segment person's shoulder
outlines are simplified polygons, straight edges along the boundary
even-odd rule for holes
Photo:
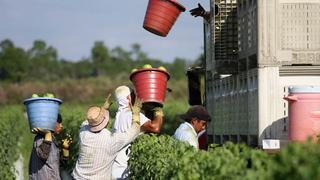
[[[44,136],[40,134],[36,134],[34,140],[35,143],[42,143],[44,139]]]
[[[185,136],[186,132],[185,134],[186,130],[186,127],[184,123],[180,124],[178,128],[176,130],[174,135],[177,136]]]
[[[80,126],[81,127],[88,125],[89,125],[88,121],[86,120],[82,122]]]

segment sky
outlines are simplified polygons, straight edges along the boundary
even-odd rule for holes
[[[203,51],[203,22],[202,18],[195,18],[190,15],[189,10],[196,7],[199,1],[205,9],[209,9],[209,1],[202,0],[198,1],[190,0],[177,0],[187,9],[178,18],[167,37],[161,37],[153,34],[143,29],[143,22],[148,3],[148,0],[129,0],[125,1],[117,0],[19,0],[0,0],[0,40],[9,39],[13,41],[16,46],[28,49],[32,47],[34,40],[44,40],[47,44],[57,49],[60,58],[62,58],[74,61],[89,57],[91,49],[95,41],[103,41],[106,46],[110,49],[119,46],[127,50],[131,50],[131,45],[137,43],[141,45],[142,51],[147,53],[148,57],[160,59],[167,62],[171,62],[177,57],[192,60],[196,59]]]

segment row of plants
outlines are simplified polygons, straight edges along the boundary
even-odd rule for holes
[[[28,140],[30,136],[30,132],[25,130],[28,129],[28,123],[24,117],[23,110],[20,106],[0,106],[0,128],[1,126],[0,135],[0,162],[1,166],[0,171],[0,175],[1,179],[15,179],[15,175],[19,172],[17,172],[14,167],[14,163],[18,158],[21,153],[25,160],[25,155],[29,153],[29,150],[25,151],[26,146],[32,146],[32,144],[28,145],[28,143],[33,141]],[[26,172],[26,169],[23,170]],[[26,166],[26,164],[23,165]]]
[[[316,179],[320,179],[320,170],[319,166],[320,160],[320,144],[313,144],[310,142],[303,144],[290,144],[284,148],[277,154],[269,154],[259,149],[254,149],[242,144],[225,143],[223,146],[211,145],[208,151],[198,151],[184,142],[177,141],[170,136],[164,135],[144,134],[137,139],[131,147],[131,152],[129,162],[130,173],[132,179],[179,179],[183,180],[188,179],[244,179],[251,180],[290,179],[303,180]]]

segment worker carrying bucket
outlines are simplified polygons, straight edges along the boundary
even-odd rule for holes
[[[149,1],[144,21],[143,28],[150,32],[163,37],[167,36],[167,35],[171,28],[174,24],[180,13],[185,11],[185,7],[180,4],[175,0],[149,0]]]
[[[153,69],[151,65],[148,64],[143,66],[143,68],[139,69],[134,69],[130,76],[130,79],[133,83],[135,87],[137,95],[137,97],[141,99],[143,103],[149,102],[152,103],[157,103],[161,105],[163,105],[165,98],[167,86],[167,81],[169,80],[170,76],[166,69],[164,67],[154,68]]]

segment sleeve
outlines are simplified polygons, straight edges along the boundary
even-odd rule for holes
[[[129,130],[128,128],[128,131],[124,133],[114,133],[113,136],[114,140],[113,141],[114,152],[118,152],[119,151],[124,147],[133,141],[139,134],[140,130],[140,126],[136,123],[135,122]]]
[[[38,157],[42,160],[46,161],[48,158],[50,153],[51,147],[52,142],[44,140],[43,138],[36,140],[35,145],[36,153]]]
[[[68,157],[63,156],[63,150],[61,147],[60,154],[60,163],[61,167],[67,167],[68,164],[67,163],[70,158]]]

